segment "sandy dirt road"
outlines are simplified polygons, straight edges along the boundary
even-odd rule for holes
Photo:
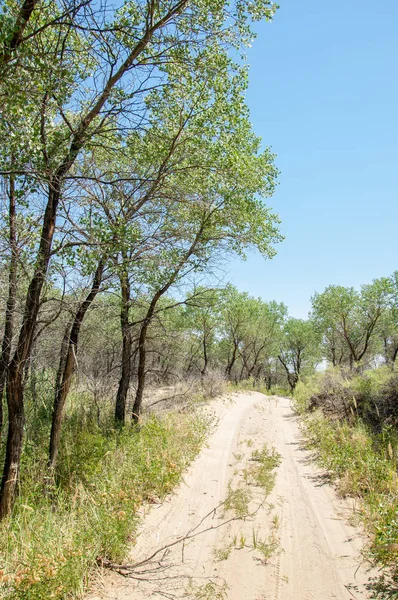
[[[146,510],[136,543],[127,562],[135,564],[162,548],[153,558],[135,569],[132,578],[126,578],[116,573],[106,573],[86,600],[143,600],[147,598],[202,598],[208,600],[347,600],[369,598],[365,589],[369,574],[360,554],[364,541],[357,529],[348,524],[353,508],[338,498],[320,470],[314,464],[308,451],[303,448],[299,426],[288,401],[283,398],[270,398],[258,393],[241,393],[215,402],[213,406],[219,421],[205,448],[191,466],[179,488],[161,505],[155,505]],[[244,474],[254,451],[265,445],[270,448],[274,447],[281,457],[273,490],[266,499],[262,490],[247,483]],[[219,506],[226,499],[230,487],[244,489],[245,484],[251,491],[250,511],[256,514],[244,519],[236,519],[236,514]]]

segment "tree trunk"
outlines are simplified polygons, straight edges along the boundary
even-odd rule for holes
[[[137,383],[137,387],[135,399],[133,407],[132,416],[133,421],[138,422],[141,414],[146,375],[146,341],[148,328],[153,316],[158,301],[163,294],[167,292],[177,276],[182,265],[178,267],[169,281],[165,286],[154,295],[150,304],[145,318],[142,322],[138,344],[138,362]]]
[[[331,348],[332,359],[332,363],[333,367],[336,367],[337,365],[336,355],[336,351],[334,345],[332,345]]]
[[[391,370],[394,370],[395,362],[397,358],[398,352],[398,344],[395,344],[393,350],[391,360]]]
[[[16,349],[8,368],[7,385],[7,401],[9,416],[8,437],[1,489],[0,506],[0,518],[3,518],[10,513],[14,499],[19,471],[19,465],[22,448],[24,417],[23,378],[25,365],[30,353],[40,305],[40,298],[46,275],[51,253],[52,240],[54,235],[57,209],[60,197],[62,175],[68,164],[64,163],[58,174],[49,184],[48,200],[44,216],[37,258],[34,273],[28,288],[23,318]]]
[[[48,465],[51,469],[55,469],[58,453],[65,403],[70,389],[71,381],[76,365],[76,354],[81,326],[85,316],[89,308],[99,291],[102,279],[104,268],[104,262],[101,258],[96,270],[91,288],[86,298],[80,305],[73,321],[69,336],[65,335],[62,346],[58,371],[54,402],[51,433],[50,435],[49,458]]]
[[[286,363],[281,356],[282,355],[278,355],[278,358],[280,362],[286,371],[288,383],[292,393],[293,393],[298,380],[295,374],[290,372],[288,367]]]
[[[138,362],[137,383],[137,387],[132,416],[134,422],[138,422],[139,420],[142,408],[143,395],[145,386],[146,372],[146,340],[149,323],[151,317],[147,317],[141,327],[138,345]]]
[[[10,514],[12,509],[19,476],[20,462],[22,447],[24,424],[25,419],[24,410],[22,382],[22,373],[17,372],[13,378],[8,377],[7,382],[7,398],[12,398],[12,402],[8,401],[8,420],[9,424],[5,460],[1,490],[0,519],[4,518]]]
[[[129,311],[131,299],[131,288],[128,275],[124,274],[120,276],[121,291],[122,297],[120,318],[123,344],[122,351],[122,359],[121,374],[116,397],[115,412],[115,422],[117,426],[124,425],[126,412],[127,398],[130,385],[131,375],[131,363],[132,343],[131,326],[129,320]]]
[[[17,279],[17,269],[18,253],[16,235],[16,210],[15,179],[11,174],[9,184],[9,242],[11,253],[9,271],[8,295],[5,312],[5,321],[2,348],[0,360],[0,439],[1,437],[3,422],[3,399],[5,384],[7,377],[8,366],[10,361],[14,319],[16,301]]]
[[[226,368],[226,375],[229,381],[231,378],[232,369],[235,363],[238,346],[237,342],[234,339],[234,347],[231,359],[228,364]]]
[[[158,300],[167,292],[176,280],[181,270],[190,257],[192,256],[203,234],[205,224],[203,221],[190,247],[184,255],[165,285],[154,294],[145,318],[142,322],[138,345],[138,365],[137,388],[132,414],[132,418],[135,422],[139,422],[142,406],[143,394],[145,385],[146,369],[146,338],[149,325],[153,317]]]
[[[265,379],[266,387],[267,391],[270,391],[272,387],[272,378],[271,374],[267,374],[265,375]]]
[[[204,377],[205,376],[207,372],[208,360],[207,346],[206,335],[204,335],[203,340],[203,350],[204,364],[202,369],[201,372],[202,377]]]
[[[153,317],[156,305],[161,296],[165,294],[176,280],[183,266],[193,253],[201,238],[205,224],[203,221],[190,247],[185,254],[165,285],[155,293],[150,304],[147,314],[142,322],[140,332],[138,344],[138,362],[137,387],[132,414],[132,419],[138,423],[141,412],[146,375],[146,340],[148,327]],[[123,336],[123,350],[122,375],[120,380],[116,403],[115,416],[116,422],[124,422],[127,393],[129,388],[131,373],[131,349],[132,345],[131,336],[131,327],[128,318],[128,312],[121,317],[122,323],[122,329],[125,333]],[[122,294],[125,287],[126,299],[128,298],[128,307],[130,302],[130,289],[127,276],[122,284]]]

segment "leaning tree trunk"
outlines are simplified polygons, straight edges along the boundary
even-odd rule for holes
[[[125,274],[120,276],[121,292],[122,297],[121,306],[120,319],[122,335],[122,358],[121,373],[116,397],[115,412],[115,422],[117,426],[124,425],[126,413],[127,399],[131,377],[132,332],[129,317],[129,311],[131,299],[131,288],[128,276]]]
[[[279,354],[278,358],[280,362],[284,368],[286,372],[287,378],[288,383],[292,393],[293,393],[298,380],[296,377],[295,373],[291,373],[289,369],[287,364]]]
[[[166,284],[154,294],[145,317],[142,322],[141,327],[138,344],[138,363],[137,386],[136,394],[132,414],[133,421],[138,422],[141,414],[146,375],[146,341],[148,328],[153,318],[157,303],[162,296],[167,292],[177,279],[180,272],[184,265],[193,254],[203,234],[204,228],[204,223],[202,223],[190,247],[182,258],[180,262],[176,267]]]
[[[176,270],[167,284],[154,295],[150,304],[146,315],[141,325],[140,333],[138,343],[138,359],[137,382],[137,386],[134,404],[132,414],[132,420],[138,422],[140,418],[142,407],[143,395],[145,386],[146,372],[146,342],[148,329],[153,317],[157,303],[161,296],[168,291],[172,284],[175,280],[182,265],[176,269]]]
[[[3,421],[3,399],[8,367],[10,361],[14,319],[16,303],[17,277],[17,268],[18,254],[16,234],[16,208],[15,179],[11,174],[9,184],[9,243],[11,252],[9,270],[8,295],[5,312],[5,319],[4,330],[0,360],[0,438],[2,433]]]
[[[70,331],[70,335],[66,334],[64,338],[62,346],[58,371],[53,410],[52,425],[50,437],[49,456],[48,465],[51,469],[55,469],[58,453],[63,417],[66,400],[69,393],[72,376],[75,370],[76,362],[76,355],[81,325],[88,310],[98,293],[100,289],[104,268],[104,261],[101,259],[98,264],[93,280],[91,288],[85,300],[80,304],[72,324]]]

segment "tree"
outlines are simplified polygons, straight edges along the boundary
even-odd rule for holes
[[[378,326],[378,333],[382,342],[382,351],[385,362],[393,370],[398,353],[398,271],[396,271],[387,279],[385,292],[387,299],[387,303],[382,313]]]
[[[279,360],[286,372],[288,382],[292,392],[293,392],[300,377],[303,373],[314,368],[320,357],[319,346],[319,340],[314,323],[310,320],[307,321],[290,317],[286,322],[283,331],[283,338],[280,352],[278,356]]]
[[[232,286],[228,286],[222,295],[222,343],[225,349],[227,364],[225,370],[227,377],[231,379],[234,367],[239,367],[235,374],[235,379],[239,379],[252,377],[257,380],[264,376],[268,382],[270,382],[269,366],[273,360],[277,358],[280,343],[281,329],[287,310],[285,306],[272,301],[268,302],[251,297],[246,292],[240,292]]]
[[[194,290],[193,298],[188,300],[188,304],[183,315],[185,321],[185,325],[190,331],[192,336],[196,341],[197,351],[194,353],[201,358],[201,363],[197,367],[202,377],[206,376],[211,358],[213,349],[215,342],[220,319],[218,310],[219,298],[219,291],[202,287],[199,287]]]
[[[321,294],[315,294],[312,299],[312,314],[324,337],[324,341],[327,351],[327,358],[335,365],[348,363],[350,370],[372,355],[372,344],[376,339],[376,327],[388,303],[389,285],[387,278],[372,281],[370,285],[363,285],[359,293],[353,288],[347,288],[340,286],[330,286]]]
[[[267,366],[273,358],[277,356],[281,340],[281,328],[287,312],[286,307],[273,301],[269,302],[265,302],[260,299],[249,298],[247,302],[248,319],[245,324],[244,332],[242,342],[239,351],[242,361],[242,374],[247,378],[253,377],[254,381],[258,381],[262,376],[266,377],[265,371]]]

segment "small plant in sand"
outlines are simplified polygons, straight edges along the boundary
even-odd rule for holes
[[[281,459],[280,455],[274,449],[270,450],[265,446],[260,450],[253,450],[251,457],[251,461],[255,463],[243,469],[242,474],[243,478],[247,485],[252,485],[261,487],[265,492],[268,495],[273,488],[275,481],[275,476],[274,469],[279,466]]]
[[[273,533],[265,539],[260,538],[258,532],[255,530],[253,530],[252,535],[252,549],[261,553],[262,557],[261,562],[267,563],[270,558],[277,552],[280,546],[279,542],[274,533]]]
[[[279,542],[276,537],[272,534],[265,540],[258,540],[257,543],[256,550],[261,553],[262,557],[262,561],[265,565],[273,555],[278,551],[279,547]]]
[[[219,584],[214,582],[210,580],[209,582],[202,586],[195,588],[191,587],[189,591],[189,596],[197,600],[226,600],[227,596],[228,586],[226,583]]]
[[[274,529],[274,530],[278,530],[280,526],[280,519],[279,515],[275,513],[272,518],[272,525]]]
[[[228,486],[228,493],[226,498],[224,502],[224,508],[225,512],[229,511],[233,512],[238,519],[244,519],[249,516],[250,512],[249,507],[250,502],[252,498],[250,491],[244,488],[240,487],[233,489],[230,482]]]
[[[233,544],[231,543],[226,546],[222,548],[219,549],[215,549],[214,551],[215,561],[220,562],[228,559],[230,555],[233,548]]]

